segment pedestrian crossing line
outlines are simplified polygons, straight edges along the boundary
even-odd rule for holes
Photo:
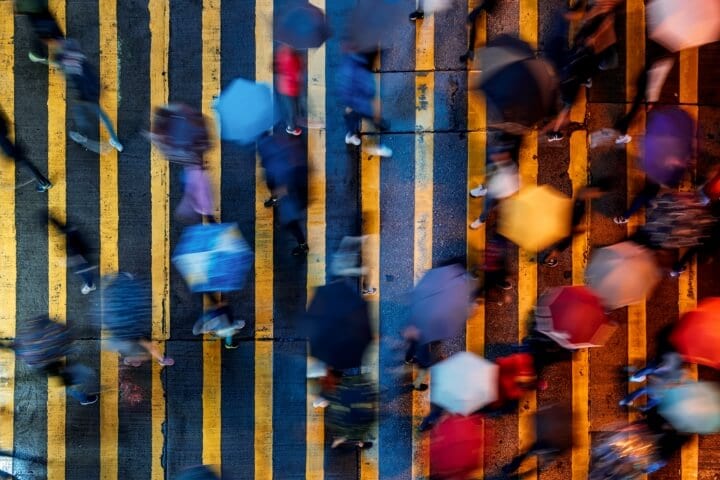
[[[115,480],[118,475],[118,430],[119,426],[118,401],[118,354],[103,348],[100,354],[100,381],[103,394],[100,397],[100,478],[104,480]],[[119,267],[118,250],[119,207],[117,150],[112,149],[99,157],[100,235],[100,274],[105,275],[117,272]],[[117,5],[116,0],[99,0],[98,8],[100,55],[99,76],[103,91],[101,97],[101,107],[106,113],[113,125],[117,125],[118,85]],[[101,141],[107,142],[108,136],[106,129],[100,127]],[[103,339],[107,335],[103,332]]]
[[[309,304],[315,288],[326,283],[326,134],[325,93],[326,49],[324,45],[308,52],[307,67],[308,89],[308,163],[309,171],[308,186],[309,204],[307,214],[307,238],[311,249],[308,253],[307,266],[306,297]],[[325,446],[324,423],[324,410],[313,408],[313,398],[308,393],[306,403],[306,480],[323,480],[325,475],[324,468],[324,450]],[[325,11],[325,0],[314,0],[310,3]],[[308,379],[306,392],[310,392],[312,388]],[[308,356],[306,372],[310,367],[310,360]],[[317,125],[321,127],[311,129],[309,125]]]
[[[418,282],[424,273],[432,267],[433,252],[433,191],[434,137],[434,91],[435,87],[434,76],[434,50],[435,16],[430,15],[424,19],[416,22],[416,50],[415,69],[429,71],[415,74],[415,142],[414,237],[413,260],[414,285]],[[429,412],[429,400],[427,392],[412,391],[412,479],[428,478],[430,473],[429,450],[429,436],[418,432],[417,428],[422,420]]]
[[[15,163],[4,159],[0,172],[0,204],[3,205],[4,213],[0,215],[0,303],[4,306],[0,311],[0,338],[14,338],[17,308],[16,303],[16,283],[17,275],[15,211]],[[0,2],[0,103],[8,122],[8,136],[12,138],[14,130],[14,27],[13,2]],[[14,443],[14,384],[15,361],[14,352],[0,348],[0,450],[12,452]],[[12,472],[12,460],[0,456],[0,470]]]
[[[571,472],[572,480],[586,480],[588,476],[589,464],[590,429],[589,416],[589,349],[585,348],[575,351],[571,359],[572,380],[572,400],[574,447],[571,453]],[[587,132],[580,130],[572,133],[569,140],[570,161],[569,168],[569,174],[574,195],[581,188],[587,184],[588,170]],[[589,239],[590,231],[589,227],[590,211],[582,221],[585,228],[585,233],[573,236],[572,245],[572,285],[583,285],[589,249]],[[585,118],[587,107],[586,93],[583,89],[570,112],[570,121],[583,122]]]
[[[222,465],[221,447],[221,378],[221,353],[222,345],[211,334],[205,334],[203,345],[202,434],[203,441],[202,462],[209,465]],[[209,118],[213,116],[212,103],[214,98],[220,90],[221,48],[221,0],[203,0],[202,17],[202,90],[201,97],[202,113]],[[221,149],[220,142],[216,142],[204,155],[210,182],[213,188],[215,211],[215,220],[221,220]],[[211,306],[206,296],[204,305],[206,309]],[[212,134],[213,126],[211,121],[209,127]]]
[[[61,75],[48,68],[48,142],[47,175],[54,187],[47,192],[48,198],[48,210],[61,222],[66,223],[66,183],[65,179],[66,149],[65,81]],[[47,480],[61,480],[65,479],[66,453],[66,389],[53,384],[54,382],[48,382],[47,409]],[[54,319],[65,324],[67,316],[67,283],[66,238],[55,228],[48,226],[48,315]],[[65,31],[65,0],[52,0],[49,6],[62,30]]]
[[[254,466],[255,480],[271,480],[273,476],[273,395],[273,309],[274,302],[273,291],[274,282],[273,271],[273,258],[274,232],[273,209],[266,209],[263,204],[269,193],[264,183],[262,170],[258,160],[256,168],[255,197],[255,349],[254,360],[255,364],[254,413],[255,422],[254,437]],[[272,72],[269,68],[272,64],[273,18],[273,0],[256,0],[255,16],[255,78],[257,82],[265,82],[272,85]]]
[[[169,338],[170,322],[169,272],[170,268],[169,223],[169,191],[170,165],[156,146],[151,144],[150,149],[151,238],[152,335],[152,339],[159,342],[158,347],[161,354],[165,356],[165,341]],[[168,75],[169,27],[169,5],[167,0],[149,0],[150,56],[149,78],[150,84],[150,116],[154,107],[167,103],[169,94]],[[166,414],[165,392],[161,376],[162,366],[152,361],[151,396],[151,480],[162,480],[166,477],[162,460],[165,438],[163,430]]]

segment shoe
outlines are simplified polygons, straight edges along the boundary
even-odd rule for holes
[[[369,296],[377,294],[377,288],[373,287],[369,287],[371,288],[362,289],[361,293],[363,294],[361,295],[367,295]]]
[[[421,433],[429,431],[435,425],[432,423],[427,423],[423,422],[417,427],[417,431]]]
[[[501,290],[509,290],[512,288],[512,284],[508,281],[506,280],[504,280],[497,285]]]
[[[674,269],[670,272],[670,276],[673,278],[677,278],[678,277],[687,270],[687,266],[676,269]]]
[[[224,348],[229,349],[236,349],[239,347],[239,343],[233,342],[231,336],[229,340],[229,342],[227,338],[226,339],[223,343]]]
[[[558,259],[554,257],[550,257],[552,258],[547,259],[542,262],[544,266],[551,268],[555,268],[558,264]]]
[[[127,366],[131,366],[136,368],[141,366],[143,361],[139,360],[133,360],[132,357],[126,357],[124,358],[123,359],[123,364]]]
[[[416,10],[409,15],[409,20],[415,22],[413,21],[425,19],[424,18],[424,12],[421,10]]]
[[[632,406],[633,404],[633,402],[632,401],[628,401],[624,399],[620,401],[619,400],[619,405],[622,406]]]
[[[469,226],[470,229],[472,230],[476,230],[480,228],[483,225],[484,221],[483,221],[479,218],[478,218],[472,222]]]
[[[285,130],[289,135],[298,136],[299,136],[302,134],[302,130],[299,128],[293,128],[289,126],[287,126]]]
[[[38,63],[47,63],[48,59],[36,55],[32,52],[28,52],[28,58],[29,58],[31,62]]]
[[[592,79],[587,79],[582,85],[586,87],[587,88],[591,88],[592,86]]]
[[[632,141],[632,137],[629,135],[625,134],[618,136],[615,140],[615,144],[619,145],[626,144],[630,143]]]
[[[459,57],[460,62],[463,63],[474,60],[474,51],[470,50],[467,51],[467,52]]]
[[[368,449],[372,448],[373,444],[373,442],[368,442],[359,442],[355,445],[359,448],[362,449]]]
[[[551,132],[547,134],[547,139],[549,143],[560,141],[564,140],[564,136],[562,132]]]
[[[278,202],[278,198],[273,196],[269,197],[264,203],[264,205],[266,208],[270,208],[275,206]]]
[[[119,152],[122,152],[124,148],[122,144],[117,140],[111,138],[109,141],[109,144]]]
[[[74,141],[82,145],[86,144],[88,140],[88,138],[84,135],[78,132],[74,131],[70,131],[69,133],[69,137]]]
[[[347,133],[345,137],[345,143],[349,145],[360,146],[362,142],[360,138],[357,134]]]
[[[169,357],[165,357],[157,362],[163,366],[173,366],[175,363],[174,359],[173,359]]]
[[[85,400],[81,401],[80,400],[80,405],[87,406],[85,405],[90,405],[95,403],[98,401],[99,397],[96,393],[95,395],[87,396]]]
[[[427,384],[423,383],[421,383],[421,384],[417,386],[413,385],[413,389],[417,391],[424,391],[428,390],[429,386]]]
[[[84,295],[86,295],[93,291],[94,291],[98,288],[94,285],[90,285],[84,284],[81,289],[81,293]]]
[[[328,407],[330,402],[326,399],[321,397],[319,397],[314,400],[312,404],[314,408],[321,408],[323,409]]]
[[[471,197],[475,198],[484,197],[487,193],[488,189],[481,184],[479,186],[473,189],[471,189],[469,193]]]
[[[645,381],[646,379],[646,375],[633,375],[629,377],[630,382],[636,383],[640,383]]]
[[[390,148],[384,145],[380,144],[380,145],[369,146],[366,150],[369,154],[381,157],[391,157],[393,152]]]
[[[617,216],[613,218],[614,223],[619,224],[617,225],[627,224],[629,220],[629,219],[623,216]]]
[[[292,255],[297,256],[305,255],[309,252],[309,247],[307,243],[301,243],[303,244],[299,244],[291,251]]]
[[[50,183],[40,183],[36,185],[36,191],[41,193],[45,192],[53,187],[54,186]]]

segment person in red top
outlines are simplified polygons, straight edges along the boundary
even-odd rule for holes
[[[497,406],[500,407],[510,402],[514,402],[520,400],[525,393],[536,388],[537,382],[533,357],[528,353],[515,353],[508,356],[496,358],[495,362],[499,367],[499,372],[498,381],[499,385]]]
[[[279,98],[283,116],[286,123],[286,132],[291,135],[297,136],[301,135],[302,131],[297,124],[300,109],[299,102],[301,77],[303,69],[302,64],[302,60],[298,52],[288,44],[280,43],[275,52],[274,65],[274,69],[276,77],[276,87]]]

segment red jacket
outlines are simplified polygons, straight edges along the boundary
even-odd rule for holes
[[[499,400],[502,402],[519,400],[523,396],[525,392],[534,387],[533,379],[535,375],[532,355],[525,353],[518,353],[503,357],[497,358],[495,362],[499,365]]]
[[[301,57],[289,46],[283,45],[278,48],[275,53],[274,66],[277,77],[277,90],[279,94],[295,97],[300,95],[300,84],[302,69]]]

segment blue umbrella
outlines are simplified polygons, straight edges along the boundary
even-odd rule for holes
[[[299,5],[287,11],[281,18],[278,26],[276,40],[286,43],[297,49],[316,48],[321,46],[330,35],[330,29],[327,24],[324,12],[320,9],[310,4]]]
[[[173,255],[172,260],[175,266],[179,270],[192,292],[227,292],[241,289],[252,263],[253,254],[238,228],[237,224],[225,224],[194,225],[185,228]]]
[[[242,78],[236,78],[221,94],[214,106],[219,118],[221,138],[243,144],[248,144],[253,142],[274,125],[274,115],[272,95],[271,89],[267,85],[253,82]]]

